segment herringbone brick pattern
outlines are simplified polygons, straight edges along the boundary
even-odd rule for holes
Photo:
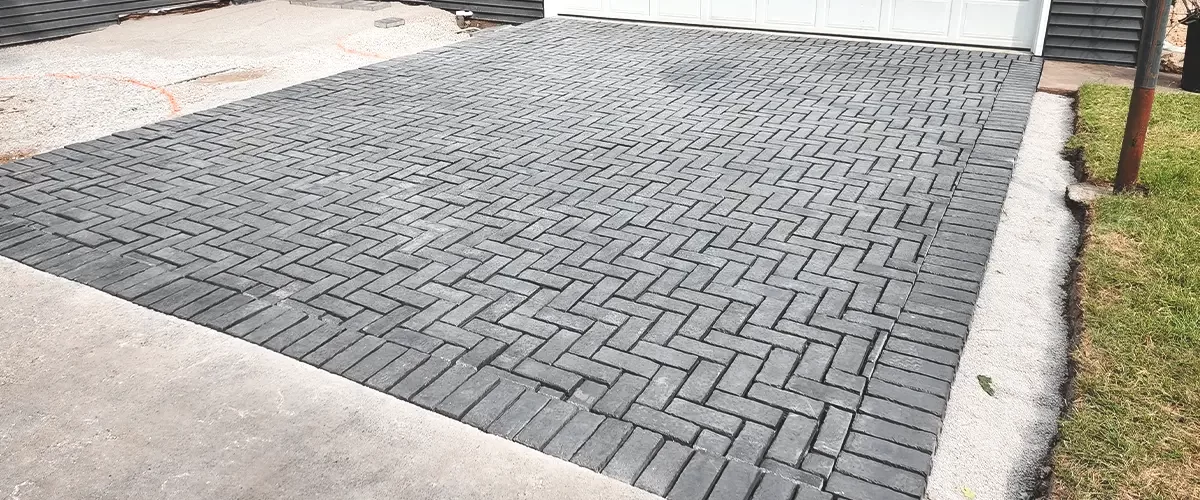
[[[496,434],[671,498],[912,498],[920,496],[954,369],[1038,68],[1032,57],[871,43],[558,20],[553,19],[323,79],[216,109],[73,146],[8,166],[0,180],[0,253],[158,310],[242,337]]]

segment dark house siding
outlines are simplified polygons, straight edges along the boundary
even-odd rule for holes
[[[1130,66],[1134,65],[1145,9],[1143,0],[1052,0],[1044,51],[1045,58],[1112,64]]]
[[[0,46],[50,39],[90,31],[117,22],[120,15],[147,11],[152,9],[197,2],[197,0],[0,0]]]
[[[476,19],[509,23],[521,23],[543,18],[543,0],[462,0],[454,1],[432,0],[431,5],[438,8],[452,11],[457,10],[472,10]]]

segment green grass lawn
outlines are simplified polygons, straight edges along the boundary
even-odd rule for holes
[[[1156,100],[1140,178],[1150,195],[1109,197],[1097,202],[1082,260],[1081,284],[1083,335],[1074,356],[1078,368],[1075,398],[1061,429],[1062,441],[1054,453],[1055,493],[1061,499],[1200,499],[1200,94],[1160,93]],[[1078,131],[1070,146],[1080,149],[1091,178],[1110,183],[1115,176],[1130,90],[1124,87],[1088,86],[1080,90]]]

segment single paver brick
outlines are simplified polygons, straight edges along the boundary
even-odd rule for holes
[[[748,399],[717,391],[709,399],[707,406],[750,420],[769,426],[776,426],[785,413],[777,408]]]
[[[751,500],[791,500],[797,485],[776,474],[764,474],[755,490]]]
[[[405,21],[403,18],[393,17],[386,18],[378,19],[374,21],[374,26],[378,28],[391,28],[405,25]]]
[[[693,445],[695,449],[707,452],[714,455],[721,456],[725,455],[732,442],[731,438],[708,429],[702,429]]]
[[[759,475],[759,468],[742,462],[729,461],[719,477],[709,497],[716,499],[723,499],[740,500],[748,498],[754,486]]]
[[[767,456],[793,467],[798,466],[800,458],[808,446],[816,427],[816,421],[798,414],[789,414],[780,429],[776,434],[775,438],[767,452]]]

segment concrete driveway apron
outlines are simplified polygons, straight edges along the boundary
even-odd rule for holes
[[[558,19],[539,21],[0,166],[0,254],[163,312],[226,332],[485,430],[670,498],[916,498],[922,495],[948,394],[1041,65],[1029,55]]]

